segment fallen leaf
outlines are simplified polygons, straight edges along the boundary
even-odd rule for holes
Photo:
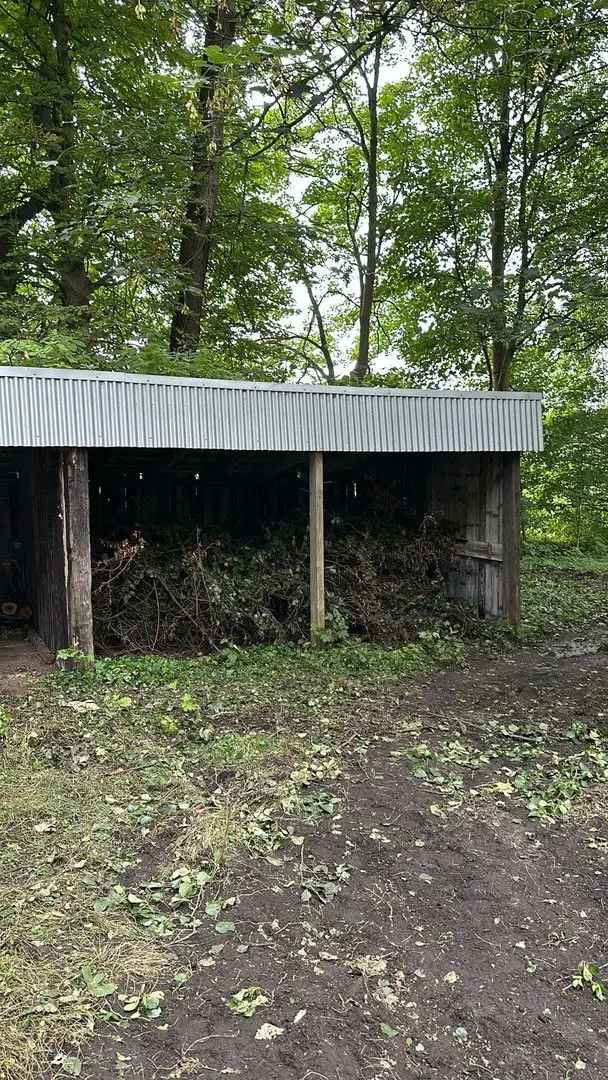
[[[86,700],[82,701],[69,701],[64,704],[68,707],[79,713],[89,713],[99,711],[99,706],[95,701]]]
[[[227,1003],[230,1010],[237,1014],[249,1018],[253,1017],[256,1010],[260,1007],[268,1004],[270,1000],[261,988],[256,986],[250,986],[242,989],[233,994]]]
[[[255,1035],[255,1039],[260,1040],[272,1040],[278,1037],[284,1033],[284,1029],[269,1023],[264,1023],[257,1031]]]
[[[383,1035],[388,1038],[392,1038],[398,1035],[399,1031],[390,1025],[386,1023],[382,1023],[380,1026]]]

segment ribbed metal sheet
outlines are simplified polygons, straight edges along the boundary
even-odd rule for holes
[[[226,450],[392,452],[479,451],[535,451],[543,448],[541,395],[424,390],[408,391],[212,381],[71,370],[0,367],[0,446],[61,446],[220,449]]]

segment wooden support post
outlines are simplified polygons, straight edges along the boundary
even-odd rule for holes
[[[90,517],[89,502],[88,451],[79,447],[62,450],[63,516],[65,575],[67,599],[69,644],[87,656],[92,656],[94,652],[91,584]]]
[[[87,656],[93,655],[88,466],[88,450],[67,448],[63,449],[36,449],[31,452],[29,467],[32,515],[31,558],[32,595],[34,612],[34,628],[51,652],[74,647]]]
[[[311,639],[314,643],[325,626],[324,546],[324,509],[323,486],[323,452],[311,452],[309,462],[309,523],[310,545],[310,615]]]
[[[521,522],[521,490],[520,453],[503,453],[503,501],[502,528],[503,562],[502,590],[503,594],[503,614],[512,625],[518,626],[521,618],[520,601],[520,544]]]

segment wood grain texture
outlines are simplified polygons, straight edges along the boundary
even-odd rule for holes
[[[309,462],[309,521],[310,543],[310,618],[311,640],[315,640],[325,625],[324,541],[324,502],[323,483],[324,467],[322,452],[311,452]]]
[[[62,451],[65,536],[64,541],[70,644],[87,656],[92,656],[94,652],[91,584],[90,516],[89,503],[88,450],[79,448],[70,448]]]
[[[69,623],[65,574],[63,484],[61,452],[54,449],[36,449],[31,452],[31,468],[32,530],[31,545],[34,624],[43,641],[53,653],[69,644]]]
[[[512,625],[517,626],[521,620],[520,576],[521,572],[521,486],[520,453],[509,453],[503,455],[503,583],[503,607],[504,615]]]
[[[69,647],[75,647],[87,655],[93,655],[93,641],[88,472],[88,453],[86,449],[41,449],[31,451],[29,476],[26,490],[31,497],[32,515],[31,555],[34,625],[41,638],[52,652]]]

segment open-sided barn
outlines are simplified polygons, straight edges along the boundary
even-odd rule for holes
[[[71,646],[92,654],[91,537],[118,526],[125,529],[150,522],[188,521],[196,529],[220,523],[244,534],[252,524],[275,521],[304,499],[309,512],[311,625],[313,632],[324,625],[324,520],[355,500],[365,501],[368,489],[390,483],[417,518],[434,513],[452,524],[457,538],[457,557],[447,583],[450,596],[474,602],[481,613],[519,621],[520,453],[542,450],[541,396],[534,394],[419,390],[415,391],[181,379],[83,370],[0,368],[0,606],[26,618],[31,607],[33,626],[52,651]]]

